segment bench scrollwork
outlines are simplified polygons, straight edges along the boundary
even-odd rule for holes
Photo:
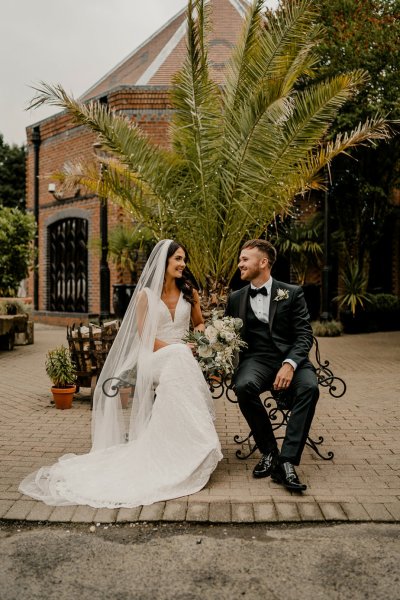
[[[282,430],[283,434],[276,436],[277,441],[284,438],[284,432],[281,428],[286,427],[289,419],[293,401],[289,390],[285,391],[269,390],[267,396],[262,400],[271,422],[274,431]],[[342,397],[346,391],[346,384],[344,380],[333,373],[328,360],[322,361],[317,338],[313,337],[313,361],[319,385],[327,390],[332,397],[336,399]],[[220,398],[225,394],[230,403],[237,403],[233,384],[230,376],[220,377],[212,376],[207,379],[214,400]],[[236,457],[242,460],[249,458],[256,451],[257,447],[253,439],[251,430],[248,435],[244,437],[236,434],[233,441],[243,447],[236,452]],[[323,436],[319,436],[315,439],[309,436],[306,443],[322,460],[332,460],[335,455],[330,449],[326,454],[322,453],[320,447],[324,441]],[[242,449],[247,443],[248,449]]]

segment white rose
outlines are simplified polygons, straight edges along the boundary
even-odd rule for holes
[[[213,352],[212,348],[208,345],[200,345],[197,350],[198,354],[201,358],[208,358],[212,356]]]
[[[233,341],[235,338],[235,334],[231,332],[226,332],[224,336],[226,341],[229,342]]]
[[[216,342],[217,340],[217,335],[218,333],[216,328],[211,325],[208,325],[205,330],[205,334],[208,340],[212,343]]]
[[[220,331],[224,329],[224,323],[221,319],[217,319],[213,321],[213,324],[214,328]]]
[[[235,318],[234,321],[234,325],[235,329],[240,330],[243,324],[243,323],[242,319],[238,318]]]

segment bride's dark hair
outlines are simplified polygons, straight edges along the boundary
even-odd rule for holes
[[[193,292],[194,286],[190,280],[187,268],[186,266],[182,274],[182,278],[176,278],[176,284],[178,288],[182,293],[184,299],[188,302],[193,306],[195,302]],[[182,249],[185,253],[186,263],[188,262],[188,254],[184,246],[176,241],[172,241],[168,249],[167,254],[166,260],[165,269],[167,269],[169,258],[173,256],[178,249]]]

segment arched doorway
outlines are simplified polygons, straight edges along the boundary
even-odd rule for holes
[[[67,312],[88,312],[88,253],[87,249],[88,233],[88,220],[83,218],[71,217],[56,221],[48,227],[48,262],[49,268],[48,309],[52,311]]]

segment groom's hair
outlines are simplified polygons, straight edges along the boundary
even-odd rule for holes
[[[267,256],[271,269],[277,258],[277,252],[275,248],[269,241],[261,239],[252,239],[254,240],[249,240],[242,245],[242,250],[250,248],[257,248],[261,252]]]

